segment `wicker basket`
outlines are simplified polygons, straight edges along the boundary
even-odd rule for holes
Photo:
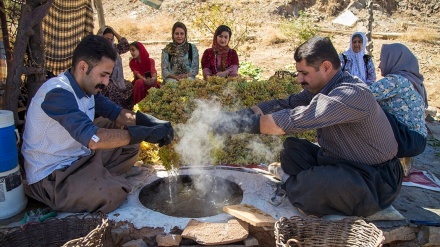
[[[5,247],[23,247],[27,246],[32,247],[42,246],[46,247],[57,247],[61,246],[66,247],[71,247],[75,246],[79,247],[94,246],[110,246],[108,236],[106,233],[109,227],[108,219],[104,219],[102,215],[88,215],[73,215],[63,218],[50,218],[41,223],[29,223],[19,227],[4,229],[0,232],[0,246]]]
[[[384,239],[382,231],[377,228],[373,223],[367,223],[361,219],[357,219],[349,218],[337,221],[329,221],[318,218],[314,216],[310,216],[303,218],[294,216],[289,219],[284,217],[275,223],[275,231],[276,247],[298,246],[301,247],[311,246],[315,247],[322,246],[330,247],[329,246],[353,246],[373,247],[380,246]]]

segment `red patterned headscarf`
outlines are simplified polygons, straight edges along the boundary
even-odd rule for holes
[[[151,65],[150,59],[149,58],[149,54],[143,44],[139,42],[135,41],[130,44],[130,46],[133,46],[139,50],[139,58],[130,60],[130,67],[131,67],[133,71],[138,71],[143,76],[145,72],[150,71]]]
[[[229,40],[231,39],[232,33],[231,29],[228,26],[224,25],[220,25],[216,30],[214,35],[212,47],[216,55],[220,55],[221,56],[221,60],[220,71],[224,71],[227,67],[227,62],[229,47],[229,45],[223,47],[218,44],[217,40],[217,36],[218,36],[223,32],[228,32],[229,34]]]

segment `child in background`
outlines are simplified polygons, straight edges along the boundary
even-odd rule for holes
[[[133,84],[133,94],[134,104],[136,104],[142,100],[148,94],[148,90],[153,87],[160,88],[160,86],[157,80],[157,72],[155,68],[155,61],[149,57],[149,54],[143,44],[136,41],[131,43],[129,48],[132,58],[129,63],[130,67],[133,72],[134,77]]]

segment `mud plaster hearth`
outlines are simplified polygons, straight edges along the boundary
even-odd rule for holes
[[[269,202],[275,188],[275,181],[273,177],[265,171],[259,169],[227,167],[223,166],[217,166],[215,167],[185,167],[178,170],[178,175],[187,175],[191,176],[198,175],[210,175],[236,183],[240,187],[243,192],[243,198],[240,204],[246,204],[251,205],[263,211],[277,219],[283,216],[288,217],[301,214],[287,199],[277,207],[270,204]],[[116,221],[127,221],[132,223],[136,228],[140,229],[144,227],[162,227],[167,234],[174,226],[183,229],[192,218],[176,217],[170,216],[157,212],[145,207],[139,200],[139,193],[143,187],[159,179],[168,177],[168,173],[164,170],[158,170],[157,172],[148,176],[137,176],[130,180],[133,186],[133,190],[124,204],[114,211],[108,214],[109,219]],[[194,218],[203,222],[226,222],[234,217],[226,213],[222,213],[208,217]]]

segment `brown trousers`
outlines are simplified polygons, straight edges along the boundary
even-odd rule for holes
[[[29,185],[25,190],[27,195],[51,207],[53,210],[71,212],[93,212],[100,211],[106,213],[113,211],[121,205],[126,199],[131,190],[130,184],[121,174],[129,170],[137,160],[139,149],[139,143],[118,148],[110,149],[97,150],[90,155],[79,159],[66,169],[56,170],[39,182]]]

